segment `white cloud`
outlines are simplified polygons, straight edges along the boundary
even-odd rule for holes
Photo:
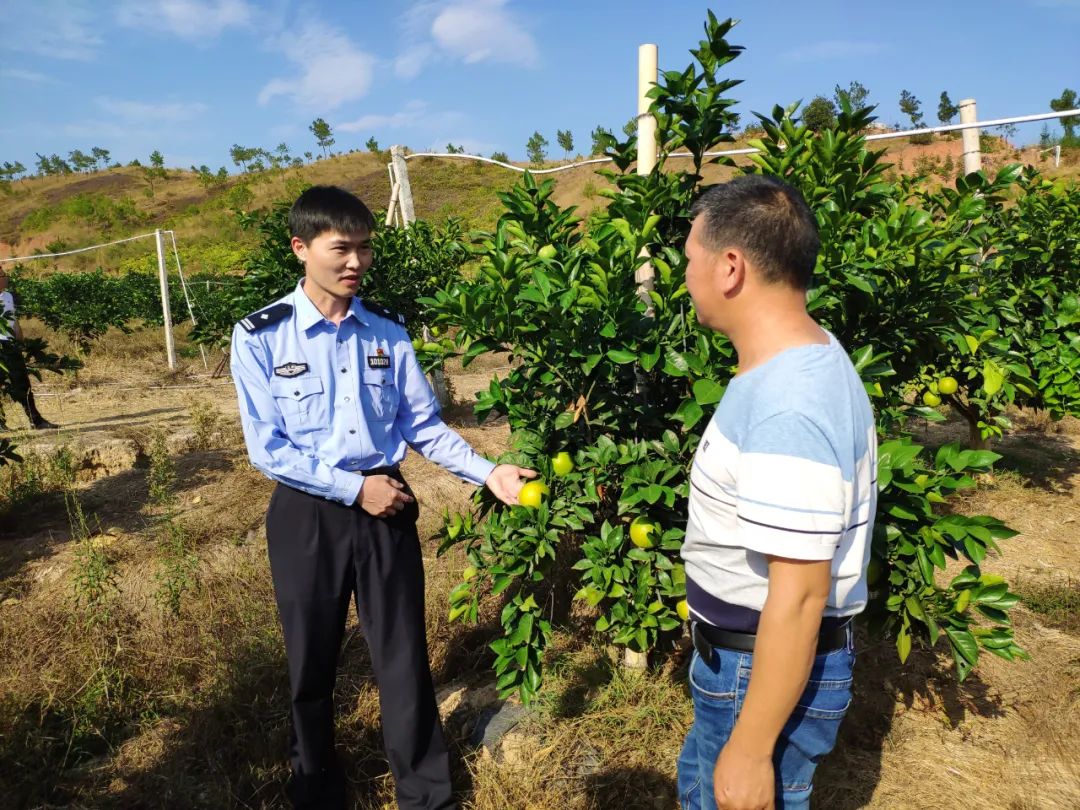
[[[0,69],[0,78],[33,83],[53,84],[58,83],[55,79],[40,73],[32,71],[10,68]]]
[[[270,80],[260,91],[258,100],[264,106],[279,96],[285,96],[295,104],[307,108],[327,111],[366,95],[372,83],[375,61],[374,57],[358,49],[342,32],[319,21],[307,21],[297,33],[291,32],[277,36],[271,45],[302,70],[298,78]]]
[[[428,103],[420,101],[410,101],[403,109],[393,113],[385,114],[377,113],[364,115],[355,120],[338,124],[333,128],[337,131],[348,132],[370,133],[394,129],[417,129],[428,131],[461,125],[466,117],[458,111],[430,111]]]
[[[116,10],[117,23],[125,26],[155,31],[164,29],[184,39],[203,40],[216,38],[225,29],[231,27],[245,27],[252,22],[256,10],[245,0],[124,0]]]
[[[394,60],[394,69],[397,76],[407,79],[415,78],[436,53],[432,45],[426,43],[409,47]]]
[[[467,64],[492,62],[533,68],[539,61],[538,47],[532,36],[515,16],[506,8],[507,0],[452,0],[448,2],[421,2],[410,9],[403,21],[409,43],[395,61],[395,73],[402,78],[413,78],[430,62],[439,57],[459,60]]]
[[[782,59],[789,62],[811,62],[872,56],[880,54],[887,50],[887,46],[882,43],[859,41],[837,40],[828,40],[801,47],[787,52],[782,55]]]
[[[535,65],[537,60],[537,48],[532,38],[503,8],[507,0],[468,0],[452,4],[442,11],[432,23],[431,33],[436,42],[446,51],[461,58],[468,64],[487,60],[521,65],[528,67]]]
[[[115,99],[107,97],[98,97],[95,102],[102,110],[121,120],[134,123],[177,123],[191,120],[200,116],[209,109],[205,104],[198,102],[170,102],[152,103]]]
[[[99,27],[96,10],[83,0],[39,0],[35,2],[17,2],[5,3],[3,8],[4,26],[3,47],[10,50],[31,53],[55,59],[89,61],[95,58],[103,40],[96,32]]]

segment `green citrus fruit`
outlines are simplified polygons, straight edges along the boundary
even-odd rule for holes
[[[639,548],[645,549],[653,547],[654,543],[650,536],[659,528],[655,524],[644,518],[638,517],[631,523],[629,532],[632,543]]]
[[[424,345],[424,341],[420,338],[414,338],[412,341],[412,346],[415,351],[420,351]]]
[[[688,620],[689,616],[689,609],[687,600],[683,599],[676,604],[676,611],[679,617],[684,621]]]
[[[1074,294],[1068,294],[1062,298],[1059,305],[1059,309],[1063,312],[1069,314],[1073,314],[1080,310],[1080,297]]]
[[[568,452],[561,451],[551,458],[552,471],[559,477],[567,475],[574,470],[574,464]]]
[[[468,566],[464,571],[462,576],[464,581],[469,581],[475,578],[477,574],[477,569],[473,566]]]
[[[956,379],[950,376],[942,377],[938,382],[938,390],[940,394],[947,395],[955,394],[958,389],[958,384]]]
[[[526,507],[535,509],[540,506],[545,496],[549,494],[549,489],[541,480],[534,480],[525,483],[519,493],[518,498],[519,503]]]
[[[546,244],[539,249],[537,254],[541,260],[549,261],[555,258],[557,254],[556,248],[550,244]]]
[[[922,395],[922,402],[929,407],[938,407],[941,403],[941,398],[929,390]]]

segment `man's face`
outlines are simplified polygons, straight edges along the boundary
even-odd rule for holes
[[[687,289],[694,303],[698,319],[704,325],[715,329],[719,325],[716,317],[718,308],[723,302],[723,295],[717,284],[717,257],[702,244],[701,235],[703,228],[703,215],[699,215],[693,222],[684,250],[687,259],[686,278]]]
[[[355,296],[361,279],[370,267],[373,260],[371,233],[365,230],[348,233],[329,231],[323,232],[306,244],[296,236],[292,240],[292,246],[295,253],[305,266],[305,277],[307,282],[336,298],[347,299]]]

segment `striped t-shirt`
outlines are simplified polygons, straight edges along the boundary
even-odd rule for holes
[[[824,616],[851,616],[863,610],[867,598],[866,573],[876,505],[876,431],[868,396],[846,352],[830,333],[828,344],[811,344],[788,349],[731,381],[699,443],[691,470],[688,527],[682,554],[686,568],[688,601],[692,617],[730,629],[754,632],[768,592],[767,555],[804,560],[832,560],[832,584]]]

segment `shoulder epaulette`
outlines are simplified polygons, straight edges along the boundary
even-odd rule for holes
[[[293,308],[291,304],[279,302],[249,315],[238,322],[248,333],[253,333],[265,327],[273,324],[289,316],[292,312]]]
[[[360,300],[365,309],[375,314],[390,320],[403,326],[407,324],[405,316],[394,312],[376,303]]]

